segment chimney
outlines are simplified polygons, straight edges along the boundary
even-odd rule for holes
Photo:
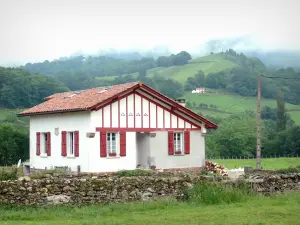
[[[183,98],[178,99],[174,100],[179,104],[185,107],[185,99]]]

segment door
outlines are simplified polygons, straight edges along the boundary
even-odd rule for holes
[[[150,168],[149,161],[148,163],[150,156],[150,138],[149,133],[145,133],[137,132],[136,134],[137,158],[137,168]]]

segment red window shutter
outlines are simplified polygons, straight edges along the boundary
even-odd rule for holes
[[[106,157],[107,155],[107,147],[106,142],[107,144],[106,139],[106,132],[102,132],[104,131],[100,132],[100,157]]]
[[[184,134],[184,153],[186,154],[190,154],[190,133],[189,131],[185,131]]]
[[[62,140],[61,145],[62,143],[61,155],[65,157],[66,156],[67,156],[66,142],[67,136],[67,132],[66,131],[62,131]]]
[[[126,132],[120,132],[120,156],[126,156]]]
[[[74,132],[75,136],[75,154],[74,152],[75,157],[79,157],[79,131],[76,131]]]
[[[47,132],[47,156],[51,156],[51,133],[49,132]]]
[[[36,135],[36,155],[39,156],[40,154],[40,132],[37,132]]]
[[[168,154],[170,155],[174,155],[174,133],[173,131],[169,131],[168,134]]]

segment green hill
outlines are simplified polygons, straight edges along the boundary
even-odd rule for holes
[[[237,115],[246,111],[247,110],[251,110],[256,112],[257,108],[257,99],[254,97],[244,97],[237,95],[233,95],[228,93],[215,90],[209,90],[216,93],[195,94],[188,92],[185,95],[186,101],[192,104],[192,110],[200,112],[204,115],[212,115],[220,117],[227,117],[231,115]],[[286,103],[286,107],[288,112],[296,124],[300,124],[300,106]],[[261,107],[268,106],[272,108],[276,108],[276,100],[270,99],[262,99],[261,103]],[[199,107],[200,104],[208,104],[208,109],[200,108]],[[212,104],[216,106],[216,108],[212,108]]]
[[[188,77],[193,77],[199,70],[203,71],[206,75],[210,73],[216,73],[228,69],[238,66],[230,61],[225,59],[219,54],[210,55],[190,60],[188,64],[176,66],[166,67],[158,67],[147,70],[147,76],[152,76],[157,75],[161,76],[165,78],[172,78],[178,81],[183,84]],[[105,77],[97,77],[98,80],[106,81],[116,77],[110,76],[109,78]],[[138,72],[130,74],[125,75],[131,75],[137,78]]]
[[[23,110],[21,109],[0,109],[0,124],[3,123],[9,123],[13,125],[18,129],[21,130],[28,132],[29,126],[29,118],[27,117],[23,117],[21,118],[17,117],[17,113],[21,112]]]

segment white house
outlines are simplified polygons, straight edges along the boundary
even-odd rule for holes
[[[30,116],[30,167],[39,169],[61,167],[69,167],[72,171],[76,171],[80,168],[80,172],[104,172],[135,169],[136,167],[147,168],[154,166],[158,169],[198,167],[205,166],[205,139],[206,129],[216,129],[217,125],[193,112],[179,103],[161,94],[152,88],[140,82],[135,82],[112,86],[54,94],[46,98],[44,102],[22,112],[18,116]]]
[[[194,90],[192,90],[192,93],[205,93],[205,88],[197,88]]]

